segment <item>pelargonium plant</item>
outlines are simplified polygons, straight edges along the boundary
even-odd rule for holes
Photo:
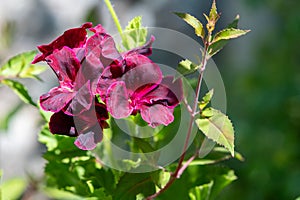
[[[234,151],[234,133],[232,124],[228,117],[220,111],[211,107],[212,89],[199,101],[202,82],[209,59],[223,48],[229,40],[246,34],[248,30],[237,29],[238,17],[224,29],[214,34],[215,25],[220,17],[214,0],[209,15],[204,15],[207,21],[206,27],[199,20],[187,13],[174,13],[192,27],[203,44],[199,64],[186,59],[181,61],[175,74],[165,74],[159,64],[150,59],[155,41],[160,35],[151,36],[146,42],[147,29],[141,25],[141,17],[135,17],[123,31],[116,14],[109,0],[104,0],[114,20],[122,40],[121,45],[101,26],[87,22],[79,27],[68,30],[48,44],[37,46],[40,53],[26,52],[13,58],[0,69],[1,83],[10,86],[25,102],[42,109],[40,111],[46,122],[38,139],[48,147],[44,157],[47,161],[45,168],[45,180],[40,183],[43,187],[42,192],[51,198],[58,199],[190,199],[196,200],[213,199],[227,184],[236,179],[233,170],[209,166],[233,156],[241,160],[241,155]],[[10,78],[35,78],[45,69],[36,63],[45,62],[54,72],[60,84],[41,96],[38,105],[32,100],[24,86]],[[180,114],[184,116],[180,107],[188,112],[185,128],[180,130],[183,137],[178,145],[180,152],[175,162],[162,166],[159,161],[162,153],[156,152],[174,138],[180,122]],[[125,168],[109,168],[106,162],[107,158],[117,166],[121,164],[113,155],[110,142],[119,140],[123,141],[124,150],[143,155],[138,159],[124,157],[121,162]],[[157,134],[150,138],[144,138],[137,135],[126,136],[118,125],[118,121],[123,119],[131,131],[135,132],[143,125],[154,130]],[[193,90],[193,95],[186,88],[187,83]],[[215,142],[224,147],[214,147]],[[197,78],[190,77],[189,74],[196,74]],[[192,136],[195,129],[196,135]],[[192,101],[188,100],[192,96]]]

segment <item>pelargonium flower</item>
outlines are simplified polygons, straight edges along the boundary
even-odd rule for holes
[[[53,42],[48,45],[43,45],[38,48],[42,48],[50,50],[39,56],[32,62],[44,59],[54,71],[58,78],[60,86],[52,88],[47,94],[41,96],[40,99],[41,107],[45,110],[55,112],[59,112],[60,110],[69,115],[77,115],[89,109],[95,94],[96,84],[100,75],[104,68],[104,66],[109,64],[114,60],[119,58],[120,56],[110,35],[106,34],[104,29],[100,25],[89,29],[95,33],[87,40],[82,38],[86,36],[86,30],[83,28],[90,27],[90,23],[86,23],[81,28],[71,29],[67,31],[61,36]],[[66,38],[67,36],[74,37],[73,43]]]
[[[40,97],[40,105],[44,110],[54,112],[49,124],[50,130],[53,134],[59,134],[71,136],[77,136],[75,143],[79,148],[86,150],[93,149],[102,138],[102,129],[108,126],[105,120],[109,118],[105,105],[98,102],[95,96],[96,87],[98,79],[105,66],[110,64],[114,60],[119,59],[120,55],[116,49],[112,37],[105,32],[101,25],[91,28],[91,23],[86,23],[80,28],[70,29],[56,39],[48,45],[43,45],[38,47],[43,54],[36,56],[33,62],[46,61],[55,73],[59,81],[59,86],[53,88],[47,93]],[[86,39],[87,35],[86,28],[95,33],[90,38]]]
[[[155,127],[161,124],[166,125],[170,124],[174,119],[173,112],[174,108],[178,105],[182,97],[182,87],[180,79],[174,82],[172,77],[163,78],[162,73],[158,65],[152,62],[149,58],[139,52],[151,52],[144,50],[148,48],[142,48],[127,52],[122,54],[122,61],[118,60],[114,62],[108,67],[105,68],[98,83],[98,91],[103,101],[106,102],[107,108],[110,113],[113,117],[118,119],[127,117],[132,114],[140,113],[142,117],[151,127]],[[151,43],[152,43],[154,38],[152,38]]]

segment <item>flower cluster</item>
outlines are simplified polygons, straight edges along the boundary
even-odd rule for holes
[[[80,27],[67,30],[50,44],[38,46],[41,53],[36,56],[32,63],[44,61],[50,66],[58,78],[59,86],[53,88],[47,93],[40,97],[40,105],[43,110],[54,112],[49,123],[49,128],[52,133],[77,137],[75,143],[80,149],[89,150],[95,148],[96,144],[102,140],[102,133],[104,128],[108,128],[106,121],[109,117],[109,112],[112,117],[119,119],[140,113],[142,118],[152,127],[160,125],[169,125],[174,119],[173,112],[174,108],[178,105],[182,97],[182,87],[180,79],[174,80],[172,76],[163,77],[162,73],[158,65],[151,61],[148,57],[152,52],[152,44],[154,40],[153,36],[144,46],[120,53],[116,47],[113,38],[105,31],[101,25],[93,27],[91,23],[85,23]],[[92,36],[88,37],[88,31],[92,32]]]

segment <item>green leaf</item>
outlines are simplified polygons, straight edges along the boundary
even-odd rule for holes
[[[68,200],[72,199],[73,200],[80,200],[85,199],[81,196],[80,196],[73,194],[73,193],[62,190],[61,190],[54,188],[50,188],[48,187],[44,189],[44,193],[49,197],[53,199]]]
[[[231,155],[234,156],[234,131],[232,123],[226,115],[219,111],[211,108],[207,109],[205,109],[202,113],[202,118],[198,119],[195,120],[196,123],[199,129],[200,130],[210,139],[211,139],[219,144],[223,146],[230,151]]]
[[[6,85],[10,87],[19,97],[19,98],[25,102],[25,103],[30,104],[36,107],[37,106],[35,102],[34,103],[28,92],[26,87],[22,84],[16,81],[9,79],[3,79],[1,82]]]
[[[39,65],[35,65],[31,64],[32,61],[37,53],[37,51],[28,51],[30,52],[25,52],[17,55],[8,60],[0,69],[0,76],[2,76],[5,78],[31,78],[40,79],[36,76],[41,73],[47,69],[47,67]]]
[[[154,193],[155,193],[155,186],[151,178],[151,173],[126,173],[119,181],[119,182],[113,194],[113,199],[135,200],[137,195],[141,193],[145,196],[148,196]]]
[[[124,40],[122,40],[122,43],[126,50],[132,49],[143,45],[144,44],[145,44],[147,36],[147,30],[146,28],[142,26],[142,18],[141,16],[137,16],[130,21],[123,32]]]
[[[204,97],[203,96],[201,103],[200,101],[199,106],[200,110],[202,110],[208,105],[212,98],[214,93],[214,89],[211,89],[210,91],[206,93]]]
[[[164,187],[167,183],[169,180],[171,176],[171,173],[163,170],[159,170],[155,172],[151,175],[151,177],[154,182],[160,189]]]
[[[26,188],[26,181],[23,179],[19,178],[16,178],[8,180],[0,185],[1,190],[1,194],[0,199],[3,200],[8,200],[19,199],[25,190]]]
[[[232,28],[228,28],[223,30],[222,30],[215,35],[213,39],[212,43],[214,43],[221,40],[227,40],[237,38],[243,35],[244,35],[250,31],[251,30],[244,30]]]
[[[100,189],[96,189],[93,194],[94,197],[96,197],[96,200],[112,200],[112,197],[107,195],[106,196],[105,189],[103,188],[98,188]]]
[[[295,199],[296,200],[300,200],[300,196]]]
[[[133,140],[136,145],[140,148],[143,153],[147,153],[155,151],[155,150],[151,145],[150,143],[141,138],[133,137]]]
[[[236,15],[235,19],[229,24],[228,24],[226,28],[228,29],[229,28],[237,28],[238,26],[238,24],[240,16],[238,15]]]
[[[210,45],[208,51],[210,55],[211,56],[212,56],[219,52],[228,42],[228,40],[219,40],[219,41],[214,43]],[[233,21],[229,24],[227,25],[226,29],[234,28],[236,29],[238,25],[239,17],[239,15],[237,15]]]
[[[186,75],[190,74],[194,72],[198,69],[199,69],[199,66],[193,63],[189,60],[185,59],[187,60],[182,60],[178,65],[178,72],[184,76],[185,75]]]
[[[211,193],[211,199],[215,199],[216,196],[227,186],[232,182],[237,179],[236,175],[235,175],[233,170],[229,170],[226,174],[223,174],[219,176],[218,175],[214,181],[214,184]]]
[[[0,116],[0,131],[1,129],[3,130],[7,130],[8,128],[9,123],[11,119],[15,116],[22,107],[23,105],[24,104],[20,103],[18,104],[11,109],[6,116]]]
[[[189,196],[191,200],[209,200],[210,198],[211,190],[214,183],[213,181],[208,182],[210,183],[205,184],[192,188],[189,192]]]
[[[204,15],[207,21],[206,27],[208,32],[209,32],[210,35],[213,31],[214,31],[216,23],[220,17],[220,14],[218,14],[216,5],[216,1],[214,0],[213,1],[212,6],[210,10],[209,16],[208,17],[205,13]]]
[[[213,0],[212,6],[209,14],[209,20],[212,21],[216,22],[219,18],[220,16],[217,11],[216,2],[217,1]]]
[[[174,12],[174,14],[181,18],[187,23],[194,28],[195,32],[195,34],[203,39],[204,39],[205,35],[205,31],[202,24],[198,19],[191,15],[187,13],[184,13]]]
[[[46,125],[44,125],[39,135],[38,136],[38,141],[46,145],[46,146],[48,150],[48,151],[52,151],[54,149],[58,146],[58,142],[56,138],[53,134],[51,134],[47,123]]]

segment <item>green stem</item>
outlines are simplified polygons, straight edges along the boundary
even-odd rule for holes
[[[205,45],[204,51],[202,56],[202,60],[200,70],[200,75],[199,75],[197,84],[195,97],[194,102],[194,104],[191,111],[191,116],[189,124],[186,138],[182,154],[180,158],[176,169],[165,186],[154,194],[150,196],[147,197],[146,200],[152,200],[165,191],[175,182],[175,180],[179,178],[191,162],[196,158],[198,154],[197,152],[185,163],[183,163],[188,146],[195,118],[197,111],[198,99],[200,94],[201,86],[205,69],[207,64],[208,59],[207,52],[209,45],[208,43],[204,43]]]
[[[115,24],[118,31],[122,38],[123,41],[123,30],[117,15],[112,5],[110,0],[104,0],[105,3],[110,13]]]

